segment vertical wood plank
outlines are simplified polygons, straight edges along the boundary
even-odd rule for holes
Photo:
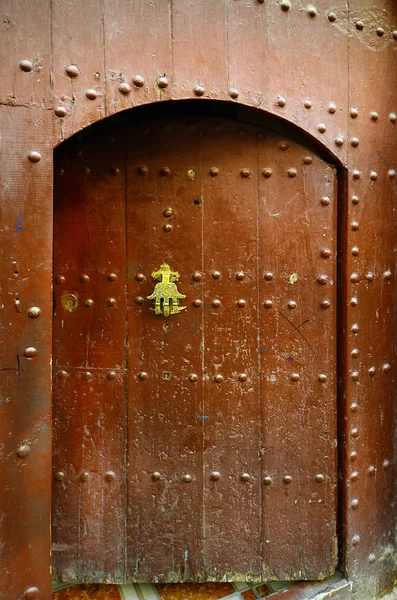
[[[52,182],[51,122],[49,111],[1,106],[0,111],[2,169],[0,177],[0,187],[2,200],[0,217],[4,241],[0,246],[1,266],[1,288],[0,330],[1,334],[0,363],[1,388],[0,415],[2,450],[0,456],[0,468],[3,483],[0,498],[1,525],[0,596],[20,598],[30,587],[37,587],[44,598],[50,596],[50,544],[49,533],[51,488],[50,484],[51,456],[50,388],[51,314]],[[27,156],[34,152],[30,157],[40,162],[30,162]],[[33,307],[39,308],[32,313],[27,312]]]
[[[43,108],[49,108],[51,104],[50,73],[50,4],[49,0],[45,0],[39,3],[27,3],[20,0],[3,0],[0,6],[1,39],[0,50],[0,63],[2,67],[2,75],[0,79],[0,102],[6,104]]]
[[[171,0],[156,0],[152,2],[127,2],[123,0],[104,0],[104,37],[106,69],[107,110],[109,114],[137,105],[164,99],[170,99],[172,82],[171,37]]]
[[[192,0],[172,0],[172,46],[173,68],[173,87],[172,92],[173,98],[207,97],[214,99],[227,99],[227,21],[226,0],[220,0],[216,2],[196,2]],[[197,86],[203,86],[196,96],[194,89]]]

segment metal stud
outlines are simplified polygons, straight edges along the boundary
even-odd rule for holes
[[[354,195],[351,197],[351,201],[353,205],[355,205],[359,204],[359,200],[358,196]]]
[[[110,307],[114,307],[116,304],[116,299],[114,298],[108,298],[106,302],[106,304]]]
[[[87,89],[85,93],[86,97],[90,100],[94,100],[96,99],[98,95],[96,91],[97,90],[91,89]]]
[[[272,169],[270,168],[264,168],[262,172],[264,177],[266,178],[270,178],[272,174]]]
[[[383,275],[384,280],[389,281],[391,279],[392,275],[391,271],[389,270],[388,270],[384,272]]]
[[[192,481],[192,478],[190,474],[186,473],[185,473],[182,478],[183,482],[188,483]]]
[[[198,380],[199,379],[197,374],[193,373],[191,375],[190,373],[189,380],[192,382],[197,382]]]
[[[284,141],[285,142],[281,142],[279,146],[280,150],[284,151],[284,152],[288,150],[289,149],[289,145],[288,143]]]
[[[128,83],[124,82],[122,82],[119,86],[119,91],[124,95],[128,95],[131,91],[131,87]]]
[[[92,373],[90,371],[86,371],[82,373],[82,377],[83,379],[88,381],[92,379],[93,377]]]
[[[211,275],[213,279],[217,280],[218,279],[221,277],[221,273],[218,271],[213,271]]]
[[[318,131],[321,133],[325,133],[326,131],[326,125],[322,123],[318,125]]]
[[[67,111],[65,107],[61,106],[55,108],[54,112],[57,117],[62,118],[66,116],[67,115]]]
[[[268,486],[272,484],[272,478],[269,476],[265,476],[263,479],[263,481],[264,485]]]
[[[350,480],[354,482],[358,481],[359,477],[359,473],[356,471],[352,472],[352,473],[350,477]]]
[[[199,84],[194,87],[194,92],[196,96],[201,97],[205,94],[205,90],[204,86]]]
[[[249,168],[243,168],[242,170],[241,168],[240,174],[242,178],[249,178],[251,174],[251,172]]]
[[[351,146],[353,147],[357,147],[359,144],[359,139],[356,137],[352,137],[350,141]]]
[[[33,63],[27,60],[21,60],[19,64],[19,68],[24,72],[29,72],[33,70]]]
[[[273,273],[269,272],[266,272],[264,276],[265,280],[270,281],[273,279]]]
[[[116,477],[115,473],[112,471],[107,471],[105,474],[105,480],[111,482],[109,481],[114,481]]]
[[[148,374],[146,372],[142,371],[138,374],[138,378],[141,380],[146,380],[148,378]]]
[[[321,251],[321,255],[325,258],[329,258],[332,254],[331,250],[327,248],[326,248]]]
[[[249,473],[245,472],[240,475],[240,479],[244,482],[246,482],[250,481],[251,477]]]
[[[383,365],[382,368],[383,373],[389,373],[391,369],[391,368],[390,364],[387,363]]]
[[[350,456],[350,460],[351,462],[355,462],[358,456],[358,453],[356,451],[352,451],[354,452],[351,452]]]
[[[355,348],[351,351],[351,355],[353,358],[357,358],[359,355],[359,350]]]
[[[312,107],[312,102],[309,100],[305,100],[304,103],[304,107],[307,109],[311,109]]]
[[[297,305],[295,301],[289,301],[287,307],[288,305],[288,308],[292,310],[293,309],[295,309]]]
[[[371,120],[373,121],[377,121],[379,117],[378,113],[375,111],[371,111],[370,116]]]
[[[307,8],[308,15],[312,18],[316,17],[317,15],[317,10],[313,5],[309,5]]]
[[[357,428],[353,428],[351,431],[351,437],[356,438],[360,437],[359,436],[359,432]]]
[[[160,175],[164,177],[166,177],[170,175],[171,173],[171,169],[168,167],[162,167],[160,170]]]
[[[108,380],[115,380],[117,376],[117,373],[114,371],[109,371],[106,376]]]
[[[84,304],[87,308],[91,308],[94,304],[94,300],[90,298],[89,298],[85,300]]]
[[[198,307],[199,307],[203,304],[202,303],[201,299],[195,299],[193,302],[193,306]]]
[[[165,232],[170,232],[174,229],[173,228],[172,224],[168,223],[164,225],[163,228]]]
[[[360,277],[359,274],[355,273],[353,273],[350,277],[350,281],[353,283],[358,283],[360,281]]]
[[[91,280],[90,279],[89,275],[85,274],[81,274],[83,275],[80,275],[79,279],[81,283],[87,283]]]
[[[219,308],[221,305],[221,301],[218,299],[214,299],[212,302],[212,306],[215,308]]]
[[[300,375],[297,373],[292,373],[291,376],[291,380],[295,382],[299,381],[300,379]]]
[[[351,379],[354,381],[358,381],[359,379],[359,373],[356,371],[355,371],[351,373]]]
[[[90,175],[91,171],[92,170],[88,167],[86,166],[82,168],[81,167],[80,173],[83,175]]]
[[[138,88],[143,87],[144,83],[144,78],[140,75],[135,75],[132,79],[133,84]]]
[[[77,65],[68,65],[65,70],[67,75],[71,78],[76,78],[80,73],[80,71]]]
[[[240,281],[244,280],[245,276],[244,272],[240,271],[241,272],[236,273],[236,278],[239,282]]]
[[[144,176],[148,174],[148,167],[145,165],[141,165],[137,167],[136,170],[139,175]]]
[[[216,481],[220,479],[220,473],[218,471],[214,471],[212,472],[211,473],[211,480]]]
[[[238,90],[235,88],[230,88],[229,90],[229,94],[232,99],[237,99],[239,94]]]
[[[19,446],[16,452],[16,455],[20,458],[24,458],[28,456],[30,454],[31,450],[31,446],[28,444],[24,444],[20,446]]]
[[[328,276],[325,274],[321,274],[317,276],[317,281],[320,285],[324,285],[326,284],[328,280]]]
[[[111,167],[109,171],[111,175],[116,176],[120,174],[120,169],[117,167]]]
[[[65,476],[64,472],[60,471],[57,471],[54,476],[55,480],[59,481],[63,481]]]
[[[354,108],[354,107],[350,109],[350,114],[351,118],[357,118],[358,114],[358,112],[357,108]]]
[[[239,308],[244,308],[246,305],[246,301],[243,299],[239,299],[236,303]]]
[[[385,459],[382,464],[382,465],[384,469],[385,470],[389,469],[390,465],[390,461],[386,459]]]
[[[345,140],[344,139],[342,136],[338,136],[335,140],[335,144],[339,147],[341,147],[344,143]]]
[[[36,600],[39,596],[39,589],[35,586],[31,586],[33,587],[29,587],[25,592],[23,597],[24,599],[25,600]]]
[[[283,478],[283,482],[286,484],[290,484],[292,481],[292,477],[289,475],[285,475]]]
[[[376,368],[374,367],[370,367],[368,370],[369,377],[370,376],[372,377],[375,376],[376,372]]]
[[[297,170],[293,168],[289,168],[291,169],[288,169],[287,173],[288,177],[292,178],[296,177],[297,173]]]
[[[394,30],[392,33],[393,39],[396,40],[397,40],[397,30]]]
[[[395,169],[391,169],[388,171],[388,175],[389,179],[394,179],[396,175],[396,171]]]
[[[353,231],[357,231],[359,229],[359,225],[358,221],[354,220],[353,220],[351,224],[351,227]]]
[[[351,254],[354,256],[358,256],[359,254],[359,248],[356,246],[354,246],[351,251]]]
[[[371,171],[370,174],[370,178],[372,181],[376,181],[378,179],[378,175],[377,172],[373,171]]]
[[[163,215],[167,218],[170,218],[174,213],[173,209],[169,207],[163,211]]]
[[[28,309],[27,313],[29,318],[35,319],[41,316],[42,312],[40,308],[38,307],[32,307]]]
[[[357,334],[359,331],[359,326],[356,322],[355,324],[353,324],[351,328],[351,332],[354,334]]]
[[[239,381],[244,382],[247,380],[247,374],[245,373],[241,373],[239,376]]]
[[[209,173],[212,177],[215,177],[219,175],[219,168],[218,168],[214,166],[210,168]]]
[[[319,483],[323,483],[324,481],[324,475],[320,473],[318,474],[316,474],[315,479],[316,482]]]
[[[351,502],[351,508],[354,509],[354,510],[358,508],[359,504],[359,500],[357,499],[353,499]]]
[[[222,383],[224,381],[224,377],[220,374],[218,374],[214,376],[214,379],[215,383]]]
[[[38,163],[41,159],[41,155],[39,152],[35,151],[31,151],[28,155],[28,158],[30,162],[34,163]]]
[[[280,4],[280,8],[284,11],[286,12],[290,10],[291,6],[291,4],[289,0],[282,0],[282,2]]]
[[[161,477],[161,476],[160,472],[153,472],[152,475],[152,479],[156,481],[160,479]]]
[[[312,164],[313,160],[311,156],[305,156],[303,159],[303,163],[307,165]]]
[[[331,102],[328,107],[328,111],[330,114],[334,114],[336,111],[336,104],[332,102]],[[334,21],[336,19],[336,15],[335,17]],[[332,14],[334,13],[329,13]]]
[[[325,299],[321,301],[320,306],[324,309],[329,309],[327,308],[331,307],[331,302],[327,299]]]
[[[359,405],[355,402],[350,405],[350,411],[354,413],[358,411],[359,407]]]
[[[352,544],[355,548],[356,547],[359,545],[360,541],[360,536],[358,535],[354,535],[352,539]]]
[[[327,206],[329,205],[331,201],[329,197],[325,196],[323,197],[322,197],[320,201],[323,206]]]
[[[353,179],[357,180],[360,179],[361,175],[361,172],[357,170],[354,170],[352,173],[352,175]]]
[[[158,86],[160,89],[164,89],[168,87],[169,83],[167,77],[163,76],[160,76],[157,81]]]
[[[376,558],[375,554],[371,553],[370,555],[369,553],[368,560],[370,564],[374,564],[376,562]]]
[[[358,299],[357,297],[353,297],[350,301],[350,305],[354,307],[358,305]]]
[[[276,105],[280,107],[284,107],[286,105],[286,101],[284,97],[278,96],[276,99]]]
[[[272,308],[273,304],[271,300],[266,300],[264,303],[264,307],[268,309]]]
[[[368,475],[372,476],[375,475],[376,471],[376,470],[375,466],[372,465],[368,467]]]
[[[64,370],[61,370],[57,372],[57,376],[58,378],[63,380],[67,378],[68,377],[68,373]]]
[[[355,24],[357,30],[362,31],[364,28],[364,24],[361,20],[357,20]]]
[[[24,357],[27,358],[33,358],[37,356],[38,352],[36,348],[32,347],[27,347],[24,351]]]
[[[89,477],[89,473],[85,471],[83,472],[82,472],[80,476],[80,480],[84,482],[88,481]]]
[[[327,377],[326,375],[321,373],[321,374],[318,375],[318,381],[321,383],[325,383],[327,381]]]

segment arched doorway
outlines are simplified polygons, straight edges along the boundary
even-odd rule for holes
[[[302,144],[264,127],[217,116],[173,116],[158,118],[123,120],[79,140],[73,139],[59,148],[55,181],[54,248],[54,433],[53,550],[54,578],[64,581],[186,581],[285,579],[321,579],[332,573],[336,564],[336,291],[337,185],[336,170]],[[159,300],[157,311],[152,296],[166,280],[182,295],[173,302]]]

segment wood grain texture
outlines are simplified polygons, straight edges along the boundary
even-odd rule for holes
[[[50,593],[50,541],[49,536],[50,498],[49,474],[51,466],[50,375],[51,338],[51,311],[52,184],[51,119],[48,111],[2,106],[0,112],[2,169],[0,183],[2,203],[0,216],[3,239],[7,239],[7,244],[1,243],[1,296],[0,323],[1,337],[0,362],[1,390],[0,415],[2,448],[0,456],[2,479],[2,492],[0,500],[1,523],[0,594],[1,598],[20,597],[30,586],[38,586],[44,597]],[[41,162],[33,163],[28,160],[29,152],[40,150]],[[31,307],[39,307],[42,315],[37,318],[29,318],[28,311]],[[27,348],[36,348],[37,355],[29,359],[25,354]]]

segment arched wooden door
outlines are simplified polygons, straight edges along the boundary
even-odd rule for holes
[[[333,572],[336,562],[336,171],[307,149],[266,129],[225,119],[172,117],[103,129],[77,142],[72,140],[59,150],[55,179],[54,314],[54,476],[52,524],[54,579],[64,581],[148,581],[278,579],[317,579]],[[184,295],[172,304],[160,300],[158,311],[183,309],[171,315],[157,314],[149,297],[161,281],[171,281],[167,293]]]

